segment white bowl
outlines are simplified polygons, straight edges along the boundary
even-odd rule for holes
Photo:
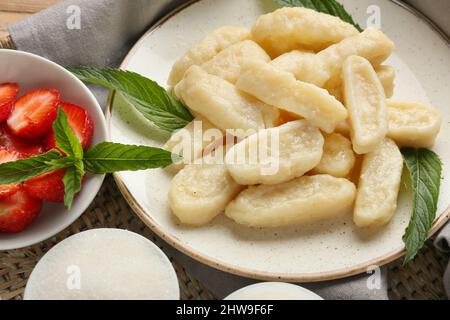
[[[60,91],[63,101],[71,102],[84,107],[93,119],[95,127],[93,145],[108,139],[105,119],[102,110],[94,96],[86,86],[66,69],[44,58],[28,53],[11,50],[0,50],[0,83],[7,82],[17,82],[20,86],[19,96],[31,90],[42,88],[54,88]],[[56,204],[46,203],[38,219],[26,230],[17,234],[0,234],[0,250],[8,250],[26,247],[43,241],[55,235],[70,225],[82,215],[96,196],[104,180],[104,175],[88,176],[81,192],[75,199],[71,210],[67,210],[63,204]]]
[[[24,300],[180,300],[180,291],[177,275],[170,261],[160,248],[146,238],[138,234],[124,230],[112,229],[95,229],[79,233],[64,240],[54,247],[42,258],[34,269],[28,281],[24,295]]]
[[[259,283],[245,287],[229,295],[225,300],[242,300],[246,301],[255,300],[261,301],[276,300],[299,300],[303,301],[312,300],[324,300],[322,298],[313,292],[297,285],[287,283],[273,282],[265,282],[263,283]]]

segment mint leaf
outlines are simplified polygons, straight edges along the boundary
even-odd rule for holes
[[[49,152],[42,155],[30,158],[18,160],[11,162],[0,164],[0,185],[3,185],[15,183],[20,183],[30,179],[37,176],[38,176],[57,169],[49,163],[54,160],[60,159],[63,157],[57,150],[53,150]]]
[[[133,171],[165,167],[180,160],[178,156],[172,154],[165,150],[151,147],[127,145],[106,142],[98,145],[86,151],[84,158],[85,169],[91,173],[102,174],[111,173],[121,171]]]
[[[85,82],[100,85],[112,90],[120,91],[124,96],[126,100],[130,103],[145,117],[161,129],[168,132],[172,132],[178,129],[184,128],[193,118],[189,111],[177,100],[163,88],[155,82],[136,73],[117,69],[107,68],[77,67],[72,67],[67,69],[74,74],[81,80]]]
[[[57,117],[53,124],[53,129],[55,137],[56,145],[60,150],[70,157],[82,159],[83,155],[83,149],[81,143],[76,136],[70,126],[68,120],[66,113],[61,109],[59,108]]]
[[[65,189],[65,195],[64,200],[65,206],[69,209],[71,208],[75,195],[81,191],[82,185],[82,181],[85,174],[83,160],[75,160],[74,165],[68,168],[64,176],[63,181]]]
[[[361,32],[363,31],[360,25],[355,22],[350,14],[346,10],[343,5],[335,0],[273,0],[278,4],[282,6],[295,7],[303,7],[315,10],[316,11],[332,15],[337,17],[344,21],[353,25]]]
[[[436,217],[436,214],[441,182],[442,164],[438,156],[432,151],[425,149],[420,149],[404,148],[402,151],[407,169],[411,178],[413,194],[413,214],[409,225],[403,238],[406,248],[407,254],[404,263],[406,264],[412,261],[423,246],[428,238],[429,232]]]
[[[72,166],[74,166],[75,161],[79,160],[80,159],[75,159],[68,157],[64,157],[66,158],[62,158],[54,160],[48,161],[47,164],[52,166],[53,168],[58,169],[66,169]]]

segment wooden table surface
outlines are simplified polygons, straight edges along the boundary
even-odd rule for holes
[[[0,0],[0,39],[8,35],[7,29],[7,25],[15,21],[21,20],[30,15],[46,8],[49,6],[62,1],[63,0]]]

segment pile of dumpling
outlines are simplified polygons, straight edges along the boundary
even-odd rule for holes
[[[171,166],[178,171],[172,181],[169,196],[170,208],[183,224],[198,226],[207,224],[223,212],[237,223],[251,227],[278,227],[310,223],[354,212],[354,223],[359,227],[382,226],[390,221],[396,210],[403,166],[403,160],[399,147],[429,148],[433,145],[441,127],[441,114],[434,108],[420,103],[392,101],[395,73],[393,67],[381,64],[394,52],[394,43],[380,30],[370,28],[361,33],[353,26],[335,17],[304,8],[283,8],[260,17],[251,31],[244,28],[227,26],[215,31],[193,47],[175,64],[169,78],[169,83],[176,97],[186,105],[197,118],[183,130],[174,134],[166,145],[167,149],[182,156],[190,155],[188,161]],[[236,157],[247,156],[271,136],[277,136],[277,159],[269,156],[246,163],[235,162]],[[198,140],[194,122],[201,123],[203,131],[215,129],[221,134]],[[272,160],[277,160],[276,174],[267,174]],[[217,162],[206,161],[213,154],[219,154],[222,161]],[[232,137],[237,143],[228,145],[230,129],[237,133]],[[187,134],[191,140],[180,149],[180,141]],[[267,143],[263,148],[270,153],[273,144]]]

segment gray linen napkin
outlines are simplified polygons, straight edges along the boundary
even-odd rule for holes
[[[69,0],[48,9],[9,26],[9,32],[16,46],[20,50],[35,53],[64,66],[80,65],[97,66],[118,66],[132,46],[147,29],[162,16],[186,0]],[[96,86],[90,86],[102,107],[106,106],[108,91]],[[79,25],[74,25],[73,15],[77,13],[78,9],[80,14]]]
[[[18,49],[38,54],[63,65],[117,66],[135,41],[156,19],[175,6],[183,2],[183,0],[99,0],[95,1],[83,0],[70,0],[50,8],[27,19],[11,25],[9,28],[12,38]],[[348,279],[322,283],[304,284],[304,286],[314,291],[326,299],[388,299],[387,291],[386,270],[382,269],[379,284],[375,289],[369,289],[370,276],[366,274]],[[218,298],[222,298],[236,290],[255,281],[243,278],[222,272],[201,264],[170,247],[175,259],[184,265],[187,271],[198,279]],[[69,29],[66,24],[71,12],[72,5],[78,6],[81,10],[81,29]],[[95,92],[100,103],[104,105],[106,95],[104,90],[96,88]],[[450,243],[450,226],[440,239],[447,239]],[[450,276],[447,272],[447,289],[450,285]]]
[[[314,292],[326,300],[388,300],[387,268],[381,268],[378,275],[374,277],[375,281],[379,281],[377,285],[373,286],[371,275],[365,274],[341,280],[316,283],[300,284],[302,286]],[[223,272],[197,262],[191,258],[170,247],[165,246],[166,252],[171,252],[178,262],[184,266],[188,273],[198,280],[213,293],[216,298],[222,299],[240,288],[260,282],[255,280],[250,279]]]

